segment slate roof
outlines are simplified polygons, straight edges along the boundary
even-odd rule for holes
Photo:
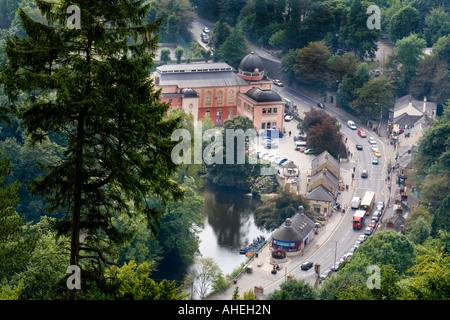
[[[340,173],[340,168],[339,163],[329,152],[325,150],[311,161],[311,171],[313,172],[323,164],[326,163],[330,166],[330,169],[333,169],[336,173]]]
[[[279,241],[290,242],[297,242],[305,239],[310,233],[314,227],[314,222],[308,217],[303,213],[297,213],[290,219],[291,225],[289,226],[286,225],[286,222],[282,225],[272,234],[272,238]]]
[[[321,201],[328,202],[332,202],[334,199],[333,195],[322,185],[319,185],[310,191],[306,194],[306,198],[310,199],[311,200]]]
[[[323,170],[321,170],[316,173],[310,177],[310,180],[309,185],[313,185],[317,180],[323,179],[335,190],[337,190],[339,186],[339,178],[334,175],[331,171],[327,171],[325,174]]]

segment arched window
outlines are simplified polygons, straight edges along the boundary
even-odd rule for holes
[[[228,100],[229,104],[235,103],[234,102],[234,92],[233,90],[229,92],[229,100],[228,98],[229,102]]]
[[[206,94],[206,104],[211,104],[211,94],[212,93],[208,92]]]
[[[217,99],[218,97],[218,104],[222,104],[222,93],[220,90],[218,93]]]

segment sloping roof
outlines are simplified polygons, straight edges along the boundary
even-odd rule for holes
[[[335,190],[337,190],[339,185],[339,179],[330,171],[326,171],[326,173],[322,170],[316,173],[310,177],[310,180],[309,185],[313,185],[317,180],[323,179]]]
[[[402,109],[410,105],[423,114],[423,107],[424,101],[423,101],[418,100],[409,94],[404,96],[397,99],[396,99],[394,107],[394,113],[396,113]],[[436,102],[426,101],[426,111],[425,113],[430,116],[433,115],[433,109],[435,114],[437,108],[437,104]]]
[[[286,226],[286,222],[282,225],[272,234],[272,238],[276,240],[287,242],[295,242],[303,240],[310,234],[314,227],[314,222],[304,214],[297,213],[293,217],[289,219],[291,223],[290,226]]]
[[[338,174],[340,169],[339,163],[329,152],[325,150],[311,161],[311,166],[312,172],[313,172],[323,164],[325,163]]]
[[[310,191],[306,194],[306,198],[312,200],[328,202],[332,202],[334,199],[333,195],[322,185],[319,185]]]
[[[393,122],[394,124],[411,126],[418,122],[423,116],[409,115],[406,113],[404,113],[399,116],[393,119]]]

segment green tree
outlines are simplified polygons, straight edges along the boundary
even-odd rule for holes
[[[300,195],[296,195],[286,191],[282,191],[281,193],[274,197],[263,201],[262,205],[257,208],[254,212],[255,223],[259,228],[263,228],[267,230],[274,230],[280,226],[286,219],[292,217],[298,210],[298,208],[301,204],[305,209],[309,207],[308,200],[304,197]]]
[[[379,119],[380,113],[387,114],[388,109],[394,106],[394,88],[391,81],[383,75],[379,77],[371,79],[360,88],[354,90],[355,100],[349,105],[353,110],[365,120],[372,119]]]
[[[356,98],[355,90],[362,87],[368,81],[370,77],[369,75],[369,71],[367,63],[362,63],[358,65],[358,66],[354,75],[353,76],[349,75],[345,76],[342,81],[339,85],[336,97],[338,102],[341,107],[348,107]]]
[[[215,52],[219,51],[221,46],[231,34],[232,29],[227,23],[222,20],[224,19],[220,19],[214,26],[214,28],[210,37],[209,40],[211,47],[214,47]],[[220,59],[219,55],[212,57],[216,60],[215,61]]]
[[[168,106],[158,101],[158,96],[150,79],[150,69],[158,38],[154,35],[161,21],[144,25],[143,17],[149,9],[149,4],[124,2],[112,7],[106,3],[82,2],[81,29],[70,29],[65,27],[67,2],[49,3],[45,1],[36,1],[42,13],[47,19],[48,24],[40,23],[29,18],[20,8],[19,13],[27,38],[8,38],[6,50],[9,59],[0,77],[13,107],[16,106],[33,143],[38,143],[51,133],[64,137],[67,150],[59,163],[44,168],[46,175],[33,183],[33,191],[46,198],[50,212],[66,214],[56,222],[59,234],[71,234],[70,265],[80,265],[80,256],[98,254],[98,261],[106,262],[101,254],[102,250],[120,243],[132,235],[125,230],[121,231],[111,225],[111,217],[122,214],[133,215],[133,210],[145,212],[154,233],[164,211],[149,206],[145,201],[149,195],[160,197],[164,203],[182,197],[182,191],[177,184],[170,179],[177,167],[171,160],[171,150],[176,144],[169,139],[171,134],[179,125],[179,119],[164,120],[164,116]],[[79,234],[82,228],[89,236],[84,244],[80,246]],[[23,102],[17,100],[19,93],[24,93],[26,97]],[[69,298],[76,298],[76,290],[71,290]],[[129,39],[137,39],[132,46]],[[36,97],[33,92],[39,92],[40,96]]]
[[[447,194],[447,195],[443,200],[440,205],[438,209],[435,213],[433,218],[432,227],[432,234],[433,236],[437,235],[437,234],[439,230],[443,230],[449,232],[450,230],[450,213],[449,215],[450,207],[450,195]]]
[[[171,60],[170,55],[170,49],[166,48],[162,48],[160,54],[160,59],[162,64],[166,64]]]
[[[280,289],[278,289],[269,294],[268,299],[271,300],[318,300],[318,292],[308,283],[304,281],[306,280],[292,278],[281,284]]]
[[[395,56],[401,64],[401,70],[405,79],[405,83],[408,84],[410,79],[414,73],[423,55],[423,50],[426,46],[426,41],[418,36],[417,34],[412,34],[408,36],[397,41],[394,53]]]
[[[408,216],[406,223],[406,229],[405,233],[408,239],[412,242],[416,244],[422,244],[431,234],[431,226],[433,219],[433,215],[429,212],[427,208],[421,205],[413,210]]]
[[[242,32],[239,28],[235,27],[225,41],[221,46],[219,50],[217,50],[215,54],[218,54],[220,61],[226,62],[232,66],[237,68],[240,62],[246,55],[248,50],[247,41]]]
[[[311,42],[305,47],[297,51],[296,62],[294,66],[294,70],[297,80],[305,84],[321,86],[325,86],[328,76],[328,71],[327,62],[331,55],[331,53],[323,41],[319,41],[317,42]]]
[[[182,57],[184,53],[184,49],[181,47],[177,47],[175,51],[175,55],[177,60],[177,64],[180,64],[181,62]]]
[[[443,7],[438,7],[432,9],[430,13],[426,17],[425,22],[426,26],[424,31],[428,46],[433,46],[440,37],[444,36],[448,36],[450,33],[450,14],[443,9]]]
[[[420,17],[418,10],[410,6],[405,6],[395,13],[392,17],[389,23],[389,27],[388,31],[390,39],[395,42],[398,40],[408,36],[412,33],[416,33],[419,32]]]
[[[194,277],[197,281],[198,285],[197,284],[196,290],[202,300],[207,294],[209,289],[210,289],[214,282],[221,273],[220,268],[215,261],[211,258],[199,258],[194,268]]]
[[[365,57],[374,58],[377,47],[378,36],[380,31],[376,29],[371,29],[367,28],[367,20],[369,17],[366,13],[369,2],[358,0],[353,0],[346,17],[345,23],[341,25],[341,29],[340,33],[345,44],[349,48],[355,53],[355,56],[362,60]]]

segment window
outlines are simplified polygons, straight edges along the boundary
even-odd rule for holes
[[[266,114],[267,110],[268,109],[264,108],[262,110],[262,114]]]
[[[218,104],[222,104],[222,92],[218,92]]]
[[[206,94],[206,104],[211,104],[211,94],[212,93],[208,92]]]
[[[193,104],[191,104],[193,103],[189,104],[189,109],[193,109]]]
[[[206,110],[205,111],[205,117],[208,116],[209,118],[210,114],[210,110],[208,109]]]
[[[272,108],[268,108],[267,111],[268,114],[271,114],[272,112]]]
[[[228,98],[229,102],[228,100],[229,104],[235,103],[234,102],[234,92],[233,90],[229,92],[229,100]]]
[[[222,110],[218,109],[220,110],[217,110],[217,113],[216,122],[221,122],[222,120],[221,116]]]
[[[277,108],[273,108],[273,113],[276,114],[277,114]]]
[[[228,119],[231,119],[233,116],[233,109],[228,109]]]
[[[265,125],[267,124],[263,123],[262,124],[262,129],[265,129]]]

